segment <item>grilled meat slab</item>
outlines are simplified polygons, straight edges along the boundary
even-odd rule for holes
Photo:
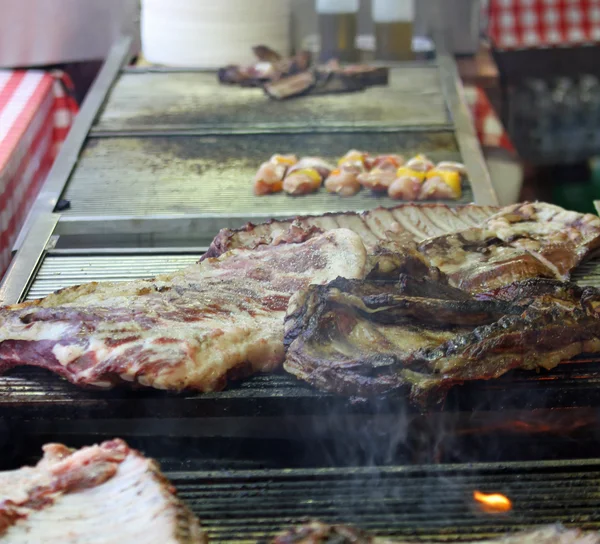
[[[551,280],[535,279],[505,287],[499,299],[488,293],[475,298],[456,288],[401,275],[399,283],[337,279],[326,285],[312,286],[292,296],[285,324],[285,342],[288,347],[284,369],[320,389],[358,397],[386,394],[402,389],[408,390],[412,400],[425,404],[433,399],[440,400],[451,386],[472,380],[496,378],[514,368],[534,369],[540,367],[548,369],[581,353],[600,352],[600,291]]]
[[[45,298],[0,309],[0,372],[17,365],[32,365],[47,368],[76,384],[109,387],[121,380],[161,389],[213,391],[224,388],[228,379],[261,371],[269,371],[279,366],[284,358],[283,323],[290,296],[312,283],[325,283],[340,275],[351,278],[365,277],[368,258],[360,237],[351,231],[339,229],[310,239],[304,243],[262,246],[254,250],[236,250],[179,271],[152,279],[118,283],[92,283],[65,289]]]
[[[232,249],[241,248],[251,249],[264,245],[303,241],[321,232],[339,228],[347,228],[359,234],[368,250],[384,241],[402,241],[408,239],[414,242],[421,242],[425,239],[478,226],[498,211],[496,207],[470,205],[451,207],[441,204],[403,204],[393,208],[378,208],[362,213],[349,212],[341,213],[328,213],[316,216],[301,216],[294,219],[271,221],[257,225],[250,223],[239,229],[224,229],[219,232],[202,259],[216,257]]]
[[[359,529],[353,527],[340,525],[329,525],[315,521],[288,531],[274,538],[272,544],[317,544],[321,543],[342,544],[404,544],[399,540],[392,540],[375,537]],[[517,533],[501,537],[493,540],[477,541],[477,544],[600,544],[600,534],[593,532],[583,532],[577,529],[567,529],[558,523],[557,525],[542,527],[535,530]]]
[[[600,218],[593,215],[566,211],[558,206],[542,203],[523,203],[499,209],[489,207],[467,206],[452,208],[442,205],[423,205],[407,204],[390,209],[378,209],[360,214],[346,213],[309,217],[299,217],[294,220],[273,222],[255,226],[250,224],[236,231],[222,230],[213,241],[207,255],[218,255],[231,247],[256,247],[267,244],[277,244],[308,239],[320,232],[339,227],[348,228],[360,235],[369,253],[373,252],[375,246],[390,242],[397,244],[399,252],[418,244],[418,250],[430,268],[437,268],[448,277],[450,284],[472,292],[481,292],[524,279],[538,277],[568,280],[573,269],[600,248]]]
[[[7,544],[58,543],[62,544],[131,542],[165,544],[203,544],[209,542],[194,515],[175,497],[173,488],[161,473],[156,463],[130,448],[120,439],[74,451],[60,444],[49,444],[44,447],[44,458],[34,467],[24,467],[15,471],[0,473],[0,540]]]
[[[572,270],[600,247],[600,220],[597,216],[567,211],[557,206],[543,203],[526,203],[508,206],[484,221],[481,226],[428,239],[419,244],[419,250],[430,263],[447,275],[451,284],[472,292],[484,291],[530,277],[541,277],[568,280]]]

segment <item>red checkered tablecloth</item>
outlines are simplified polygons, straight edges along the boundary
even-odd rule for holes
[[[500,120],[493,108],[485,92],[480,87],[472,86],[465,86],[464,91],[466,101],[471,110],[473,121],[480,144],[484,147],[500,147],[514,153],[514,148],[511,141]]]
[[[488,34],[495,48],[502,50],[508,50],[592,44],[600,42],[600,0],[489,0],[488,15]]]
[[[0,69],[0,278],[5,271],[11,259],[11,250],[20,229],[61,144],[67,134],[77,110],[77,104],[67,91],[72,88],[71,82],[63,73],[32,70],[16,71]]]

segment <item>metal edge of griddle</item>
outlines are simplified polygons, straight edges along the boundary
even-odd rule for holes
[[[59,219],[58,215],[50,213],[41,213],[27,233],[21,246],[17,251],[0,285],[0,304],[6,305],[18,303],[27,291],[36,274]]]
[[[476,204],[483,205],[499,205],[499,201],[486,165],[482,150],[478,140],[464,95],[464,91],[456,63],[452,55],[448,51],[446,33],[441,14],[440,5],[433,10],[434,39],[441,84],[455,129],[455,134],[462,160],[467,169]]]
[[[196,124],[180,124],[176,128],[165,125],[156,125],[152,128],[136,129],[118,129],[112,130],[91,128],[89,136],[93,138],[123,138],[193,136],[246,135],[250,136],[265,134],[308,134],[373,133],[415,133],[426,134],[444,132],[455,134],[455,126],[451,123],[422,126],[418,125],[408,125],[403,127],[374,125],[370,123],[354,122],[352,126],[344,123],[337,124],[333,123],[326,126],[307,126],[303,123],[280,125],[254,123],[250,128],[247,124],[231,124],[205,125],[200,127]]]
[[[121,69],[131,54],[131,48],[133,41],[132,36],[122,36],[113,45],[100,71],[88,93],[61,149],[33,205],[13,247],[13,251],[18,251],[23,245],[28,232],[37,218],[42,214],[51,214],[62,193],[77,162],[81,150],[88,136],[89,130],[104,104],[113,85]]]

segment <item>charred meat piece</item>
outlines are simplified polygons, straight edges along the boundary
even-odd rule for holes
[[[336,525],[330,525],[315,521],[290,530],[272,539],[272,544],[393,544],[408,544],[404,541],[393,539],[386,539],[375,537],[359,529],[350,526]],[[544,526],[537,529],[507,535],[491,540],[473,542],[464,544],[600,544],[600,534],[596,532],[584,532],[577,529],[568,529],[558,524],[550,526]]]
[[[271,98],[277,100],[282,100],[300,96],[311,92],[317,83],[317,79],[314,73],[310,71],[306,71],[291,76],[285,77],[279,79],[265,84],[263,88],[266,94]]]
[[[277,536],[272,540],[272,544],[318,544],[322,543],[341,544],[371,544],[376,540],[367,533],[354,527],[341,525],[330,525],[316,521],[314,521],[289,530]]]
[[[474,228],[426,240],[418,248],[431,263],[447,275],[452,285],[474,292],[486,290],[505,285],[513,281],[530,277],[542,277],[567,280],[572,270],[600,247],[600,218],[592,215],[569,212],[559,207],[542,203],[526,203],[507,207],[482,223],[482,228]]]
[[[477,226],[483,221],[498,212],[499,208],[490,206],[465,205],[451,207],[445,204],[410,204],[398,205],[392,208],[378,208],[362,213],[351,212],[331,213],[314,216],[302,216],[286,220],[274,220],[256,225],[250,223],[238,229],[224,229],[219,232],[212,242],[206,254],[202,256],[201,260],[218,256],[232,249],[239,248],[253,249],[261,245],[271,244],[289,230],[293,231],[292,239],[297,240],[299,233],[304,232],[304,240],[318,232],[344,227],[350,229],[360,235],[368,250],[383,241],[409,238],[413,241],[420,242],[431,237],[435,237]]]
[[[365,277],[368,257],[360,237],[347,229],[338,229],[309,239],[302,243],[285,243],[260,246],[253,250],[234,250],[218,258],[208,259],[177,272],[158,276],[153,279],[124,282],[92,283],[65,289],[45,298],[0,309],[0,372],[21,364],[46,368],[76,384],[109,388],[121,380],[162,389],[212,391],[222,389],[229,379],[239,378],[256,372],[273,370],[281,364],[284,356],[283,322],[290,295],[312,283],[325,283],[341,275],[356,278]]]
[[[303,50],[293,57],[289,58],[284,58],[278,53],[263,45],[259,45],[252,49],[257,58],[258,62],[253,65],[249,66],[230,65],[220,69],[218,72],[218,78],[221,83],[226,84],[238,85],[246,87],[262,87],[265,83],[274,81],[306,71],[309,67],[311,62],[311,53]]]
[[[482,227],[493,232],[500,240],[530,253],[553,269],[557,277],[567,280],[573,268],[600,249],[600,217],[590,214],[583,214],[566,210],[558,206],[539,202],[524,203],[508,206],[482,223]]]
[[[285,342],[288,347],[284,369],[320,389],[358,397],[386,394],[402,389],[407,390],[414,401],[425,404],[433,399],[441,400],[449,388],[466,381],[495,378],[514,368],[533,369],[540,367],[548,369],[581,353],[600,352],[600,291],[590,288],[582,290],[557,282],[552,290],[547,280],[542,280],[536,296],[535,279],[524,285],[516,284],[509,289],[515,298],[509,302],[488,297],[465,297],[465,292],[430,281],[421,282],[404,276],[398,284],[386,282],[336,280],[327,285],[311,286],[291,297],[285,324]]]
[[[129,447],[122,440],[114,440],[75,451],[60,444],[44,445],[44,458],[34,467],[24,467],[18,470],[0,473],[0,540],[8,544],[21,544],[37,542],[47,544],[67,542],[71,544],[129,542],[165,544],[203,544],[209,541],[195,516],[176,498],[173,488],[161,473],[157,464]]]

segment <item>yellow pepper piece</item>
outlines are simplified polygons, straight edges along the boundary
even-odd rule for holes
[[[404,177],[411,177],[415,178],[422,183],[426,178],[426,173],[417,171],[407,167],[399,167],[396,173],[397,178]]]
[[[355,153],[349,153],[343,157],[338,160],[338,166],[341,166],[349,162],[359,162],[363,163],[365,158],[364,154],[357,152]]]
[[[455,194],[457,198],[461,196],[461,176],[459,172],[446,170],[437,170],[435,169],[430,171],[426,175],[427,179],[435,177],[439,177],[452,189]]]
[[[297,174],[302,174],[306,175],[311,178],[314,182],[319,184],[322,182],[322,178],[320,174],[314,169],[298,169],[300,170],[296,170],[290,174],[288,175],[291,176]]]
[[[275,155],[272,157],[272,161],[277,164],[281,164],[291,166],[295,165],[298,162],[296,158],[288,155],[289,156],[281,155]]]

